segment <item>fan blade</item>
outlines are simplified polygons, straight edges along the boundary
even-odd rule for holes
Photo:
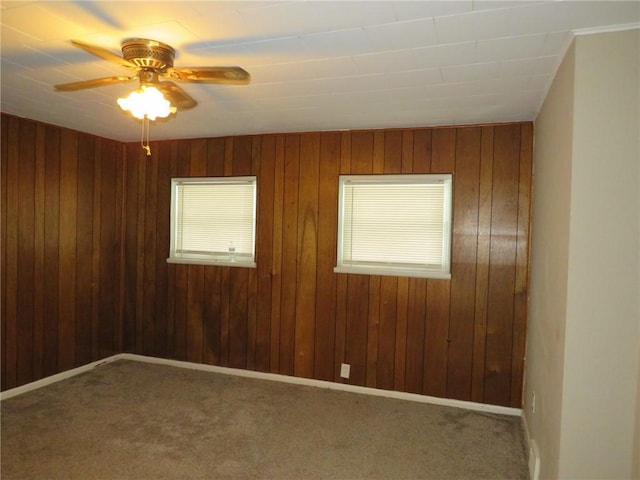
[[[116,76],[112,77],[107,77],[89,80],[73,82],[56,85],[53,87],[58,91],[73,91],[104,86],[136,80],[139,77],[135,76],[128,77],[126,76]]]
[[[127,68],[137,68],[136,66],[127,60],[116,54],[108,50],[98,46],[88,44],[75,40],[71,40],[71,43],[75,46],[84,50],[103,59]]]
[[[175,83],[168,81],[159,82],[153,85],[161,91],[167,100],[179,110],[184,110],[192,108],[196,106],[197,102]]]
[[[200,82],[207,83],[230,84],[244,85],[250,83],[250,73],[239,67],[183,67],[179,68],[169,68],[166,75],[179,80],[187,82]]]

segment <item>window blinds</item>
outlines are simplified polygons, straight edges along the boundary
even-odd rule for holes
[[[226,178],[195,181],[190,179],[176,180],[174,193],[175,223],[175,241],[174,250],[176,255],[198,255],[229,256],[230,248],[233,248],[237,257],[249,257],[253,261],[255,233],[255,194],[256,186],[255,177],[232,180]]]
[[[338,266],[360,266],[414,268],[441,271],[449,270],[450,199],[451,175],[381,175],[376,176],[344,176],[341,180],[341,202],[342,211],[340,248]]]

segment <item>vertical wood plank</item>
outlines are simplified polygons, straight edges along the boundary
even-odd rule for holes
[[[221,268],[206,267],[204,274],[204,282],[205,294],[203,315],[206,320],[203,337],[203,362],[212,365],[221,365],[221,309],[222,303],[221,292],[222,272]]]
[[[113,220],[114,236],[107,237],[113,239],[110,244],[116,260],[112,266],[113,277],[106,278],[113,278],[113,287],[114,301],[108,303],[114,311],[111,318],[115,318],[116,322],[105,322],[106,331],[110,330],[111,336],[105,338],[105,344],[99,347],[106,352],[105,356],[118,352],[124,352],[124,307],[125,271],[125,256],[124,252],[125,242],[125,202],[126,170],[125,161],[126,147],[118,142],[109,142],[114,162],[114,185],[110,191],[115,194],[115,200],[111,202],[114,210]],[[101,312],[109,311],[101,308]],[[101,295],[102,299],[106,295]],[[103,324],[101,320],[101,329]]]
[[[249,284],[249,269],[243,268],[229,267],[229,342],[229,366],[236,368],[246,368],[247,358],[247,342],[248,334],[247,330],[248,304],[247,300]]]
[[[230,268],[229,321],[229,366],[236,368],[247,368],[249,349],[249,304],[250,270],[245,268]],[[232,176],[246,176],[252,174],[252,162],[253,136],[242,136],[233,138],[233,159]]]
[[[345,362],[351,365],[349,383],[360,385],[366,385],[367,351],[367,335],[369,327],[368,311],[369,303],[369,276],[363,275],[347,275],[347,307],[345,337]],[[371,174],[373,170],[374,142],[373,132],[354,132],[351,136],[351,159],[350,166],[352,174]]]
[[[58,350],[59,298],[58,294],[59,264],[59,218],[60,206],[59,202],[60,194],[60,130],[47,125],[45,152],[46,159],[45,170],[45,199],[46,211],[44,229],[44,277],[46,282],[44,290],[44,308],[45,316],[43,320],[43,375],[48,376],[58,372]]]
[[[370,275],[368,315],[367,348],[367,357],[366,386],[373,388],[377,387],[378,377],[378,361],[380,337],[379,333],[380,321],[380,289],[381,281],[380,276]],[[375,174],[380,174],[384,173],[385,152],[385,131],[374,131],[372,173]]]
[[[283,236],[282,255],[282,286],[280,340],[280,359],[279,372],[288,375],[294,374],[295,323],[295,306],[297,286],[297,252],[298,224],[297,220],[300,158],[300,135],[287,135],[285,141],[284,188],[283,222],[282,229]]]
[[[179,264],[175,266],[174,328],[174,338],[174,350],[173,357],[179,360],[187,360],[187,340],[186,336],[188,299],[188,266]]]
[[[431,159],[431,173],[455,173],[455,155],[458,128],[448,127],[450,128],[440,128],[432,130]]]
[[[427,285],[427,296],[425,338],[423,393],[427,395],[446,397],[448,332],[450,285],[449,281],[429,279]]]
[[[257,269],[250,269],[247,271],[248,277],[247,310],[247,353],[246,368],[250,370],[256,370],[257,358],[257,340],[258,328],[257,307],[256,303],[258,294],[258,273]],[[260,171],[262,151],[262,146],[261,137],[257,136],[251,136],[251,166],[249,174],[256,177]],[[257,224],[255,235],[257,236]]]
[[[5,372],[3,388],[12,388],[17,386],[18,354],[18,275],[19,269],[18,256],[19,188],[20,138],[20,120],[14,116],[8,119],[7,135],[2,138],[6,143],[6,157],[7,195],[7,210],[6,219],[7,229],[6,262],[3,266],[3,271],[6,271],[5,303],[6,307],[3,317],[5,327],[3,339],[3,348]]]
[[[191,154],[189,160],[189,175],[192,177],[203,177],[207,175],[208,159],[208,143],[207,139],[194,139],[189,142]]]
[[[95,138],[95,145],[92,192],[92,201],[91,224],[92,231],[91,256],[91,279],[92,284],[91,293],[91,306],[90,323],[91,341],[90,345],[91,361],[99,360],[99,346],[100,344],[99,333],[100,306],[101,308],[100,298],[102,279],[100,273],[100,266],[101,250],[100,246],[101,236],[101,224],[104,220],[101,216],[101,194],[103,154],[103,141],[99,138]]]
[[[204,300],[205,292],[204,273],[205,267],[201,265],[188,265],[187,270],[188,280],[186,330],[186,357],[188,362],[201,363],[203,358],[204,341],[203,340],[205,319],[204,314]],[[208,156],[206,139],[190,140],[189,177],[206,177]]]
[[[347,317],[345,335],[345,363],[350,364],[350,375],[348,383],[364,386],[366,382],[367,350],[367,342],[369,291],[369,277],[365,275],[353,275],[349,274],[347,281],[347,290],[346,309]]]
[[[374,136],[372,132],[354,132],[351,136],[351,160],[350,164],[351,174],[371,174],[373,171],[373,158]]]
[[[253,137],[249,136],[242,136],[233,138],[232,176],[247,176],[252,174],[252,159]]]
[[[406,380],[405,389],[412,393],[423,393],[424,369],[426,313],[427,279],[410,279],[409,303],[408,307],[407,322]],[[431,169],[431,154],[432,138],[430,129],[416,129],[413,136],[413,161],[412,170],[413,174],[429,173]]]
[[[154,169],[155,181],[155,229],[153,229],[154,239],[153,249],[155,256],[153,269],[155,278],[153,306],[153,322],[154,328],[153,355],[165,357],[169,355],[167,344],[168,300],[169,276],[169,268],[167,260],[170,250],[171,180],[171,149],[165,142],[157,149],[157,165]],[[153,218],[150,214],[149,219]]]
[[[221,290],[222,280],[222,271],[221,267],[205,266],[204,289],[206,293],[204,300],[204,314],[205,322],[203,330],[203,363],[215,365],[221,365],[222,305],[222,294]],[[219,177],[224,175],[225,153],[225,141],[222,137],[207,140],[207,155],[206,176]]]
[[[385,134],[384,174],[402,173],[402,150],[403,144],[401,131],[387,131]]]
[[[275,194],[275,135],[262,136],[261,145],[261,158],[257,180],[258,184],[256,250],[256,260],[258,267],[258,279],[256,305],[256,370],[266,372],[270,370],[271,323],[272,301],[272,278],[274,219],[273,201]]]
[[[174,357],[180,360],[187,360],[187,335],[189,280],[189,266],[183,264],[175,265],[174,317],[173,328],[173,339]],[[177,142],[176,163],[176,176],[180,178],[190,176],[190,164],[191,146],[189,140],[181,140]]]
[[[332,133],[322,133],[320,141],[319,178],[318,185],[318,220],[317,271],[315,307],[314,368],[314,378],[328,381],[333,380],[334,372],[335,344],[336,292],[336,276],[333,272],[336,262],[337,230],[337,218],[338,176],[340,165],[340,134]]]
[[[414,157],[414,134],[413,130],[402,130],[402,137],[401,170],[402,173],[413,173],[414,169],[413,163]]]
[[[447,280],[429,279],[427,285],[427,298],[425,336],[425,361],[423,387],[425,394],[443,397],[446,396],[447,367],[447,356],[449,336],[450,298],[450,288],[451,282]],[[431,173],[455,173],[455,158],[456,128],[443,128],[432,130],[431,169]]]
[[[475,313],[475,293],[478,216],[479,165],[481,141],[481,129],[475,128],[458,128],[456,147],[456,159],[454,185],[455,196],[453,208],[454,214],[453,222],[451,300],[449,333],[447,395],[451,399],[471,400],[472,355]]]
[[[300,185],[299,183],[297,242],[298,250],[295,313],[295,349],[294,372],[296,376],[313,378],[314,370],[315,312],[318,238],[318,196],[320,145],[320,134],[305,134],[301,136],[300,155]]]
[[[230,305],[231,301],[230,297],[231,281],[230,282],[231,267],[222,267],[220,274],[220,316],[221,320],[220,331],[220,365],[225,366],[230,366],[230,331],[231,327],[230,322]]]
[[[76,235],[77,207],[78,133],[63,129],[61,136],[60,175],[59,260],[59,275],[58,279],[59,297],[58,363],[58,368],[62,371],[75,367],[75,350],[74,346],[75,336],[76,276]]]
[[[526,317],[528,294],[529,237],[532,182],[533,126],[530,122],[521,125],[520,159],[518,194],[518,217],[517,224],[515,293],[513,328],[513,346],[511,356],[512,360],[511,397],[510,406],[522,406],[522,398],[526,336]]]
[[[485,363],[487,310],[489,273],[492,193],[493,165],[493,149],[494,127],[482,127],[479,190],[478,221],[478,240],[476,260],[476,276],[474,336],[472,378],[472,392],[471,399],[475,402],[482,402],[484,394],[484,379]]]
[[[7,311],[7,296],[6,292],[7,278],[6,268],[7,264],[7,230],[8,226],[7,209],[7,178],[8,156],[8,142],[7,140],[9,120],[3,114],[0,118],[0,139],[4,140],[0,142],[0,216],[1,220],[0,225],[0,260],[2,267],[0,270],[0,285],[4,288],[0,288],[0,389],[4,389],[7,375],[6,360],[6,354],[7,342],[6,333]]]
[[[18,266],[17,289],[18,318],[17,325],[17,383],[22,384],[28,382],[33,378],[34,318],[34,280],[35,266],[33,252],[35,247],[34,228],[35,198],[35,144],[34,140],[36,132],[35,123],[28,121],[23,121],[20,126],[19,151],[20,158],[18,166],[18,218],[17,227],[18,233],[17,256]]]
[[[408,332],[409,296],[409,278],[401,276],[398,280],[398,293],[397,306],[396,329],[395,361],[394,372],[394,390],[401,391],[406,391],[407,360],[408,340],[407,336]],[[413,162],[414,158],[414,130],[402,130],[401,173],[412,173],[414,168]]]
[[[203,345],[204,299],[204,266],[200,265],[186,265],[187,284],[186,321],[186,349],[185,356],[187,361],[197,363],[202,363]]]
[[[495,127],[494,150],[493,191],[491,221],[492,226],[490,252],[485,379],[484,400],[489,403],[501,405],[510,405],[511,395],[511,356],[513,345],[513,325],[515,269],[517,235],[519,156],[520,130],[519,125],[503,125]]]
[[[34,319],[33,380],[43,378],[44,338],[44,319],[45,313],[44,302],[46,286],[44,272],[45,250],[44,246],[45,238],[45,179],[46,149],[46,126],[42,124],[36,124],[35,153],[35,160],[34,211]]]
[[[400,360],[405,352],[396,352],[396,346],[401,345],[405,339],[398,339],[397,334],[406,334],[406,323],[401,325],[398,332],[398,277],[386,277],[381,278],[380,291],[380,307],[379,336],[380,340],[378,350],[378,388],[393,389],[396,381],[396,367],[404,367],[403,363],[396,363],[396,359]],[[403,131],[385,131],[384,158],[384,174],[402,173],[403,152]],[[400,310],[406,308],[406,304],[402,304]],[[397,377],[404,376],[404,371]],[[400,322],[406,321],[405,316]]]
[[[224,175],[225,155],[225,138],[214,138],[207,140],[207,158],[206,175],[208,176],[219,177]]]
[[[405,387],[406,391],[413,393],[422,393],[424,373],[424,351],[425,329],[426,310],[427,280],[423,278],[410,278],[409,285],[407,315],[406,352],[406,360]]]
[[[406,360],[407,346],[407,326],[409,278],[407,277],[398,277],[396,325],[394,371],[394,390],[401,391],[405,391]]]
[[[345,362],[345,357],[346,353],[345,349],[347,317],[347,293],[348,275],[344,274],[338,274],[336,281],[336,314],[335,337],[334,363],[333,367],[334,381],[341,382],[345,382],[340,376],[341,363]],[[352,173],[351,167],[352,135],[349,131],[340,133],[340,143],[339,174],[348,174]]]
[[[280,372],[280,346],[281,324],[282,278],[283,232],[284,189],[285,141],[284,136],[278,136],[276,141],[275,152],[273,211],[273,251],[271,272],[272,280],[271,323],[271,346],[270,371],[275,373]]]
[[[397,294],[398,282],[397,277],[382,276],[380,282],[379,329],[378,363],[377,370],[377,388],[389,390],[393,389],[395,372],[396,321],[397,311]]]
[[[380,317],[380,293],[381,277],[376,275],[372,275],[369,280],[368,315],[367,344],[366,386],[372,388],[376,388],[378,383],[378,361],[380,337],[379,335]]]
[[[177,270],[177,265],[172,263],[168,265],[168,275],[167,282],[168,286],[167,305],[167,320],[166,324],[167,338],[166,349],[170,358],[175,358],[175,338],[176,292]],[[178,171],[179,145],[177,141],[169,143],[170,157],[170,165],[169,169],[171,178],[175,178],[179,177]]]
[[[431,173],[431,159],[432,137],[432,129],[419,129],[414,132],[413,157],[413,173],[418,174]]]
[[[92,358],[91,352],[92,338],[92,305],[93,291],[92,268],[93,226],[93,215],[95,152],[95,138],[82,133],[78,138],[76,229],[76,296],[75,315],[76,320],[75,331],[75,359],[76,365],[82,365],[90,362]]]
[[[100,198],[95,202],[100,212],[100,221],[98,239],[99,256],[98,269],[99,273],[98,318],[97,333],[98,343],[97,358],[102,358],[120,352],[122,348],[122,322],[119,304],[121,302],[120,287],[122,273],[120,268],[122,262],[117,259],[122,255],[121,236],[121,228],[122,222],[121,213],[123,206],[121,202],[124,179],[124,165],[121,147],[114,141],[103,141],[102,159],[99,168],[100,186],[97,193]]]
[[[384,173],[385,151],[385,132],[380,130],[374,132],[373,145],[373,151],[372,174],[380,174]]]
[[[138,157],[139,144],[128,144],[126,148],[124,174],[126,185],[124,192],[123,218],[124,228],[123,237],[125,258],[123,267],[124,283],[122,304],[123,316],[123,348],[125,352],[136,352],[136,301],[138,296],[136,291],[137,281],[137,253],[138,211],[137,204],[139,184]]]
[[[229,365],[235,368],[247,368],[249,348],[249,303],[250,273],[248,269],[242,268],[229,268],[229,275],[230,288],[229,297]],[[253,141],[251,136],[242,136],[233,138],[232,170],[231,174],[235,176],[246,176],[252,174],[252,151]]]
[[[345,347],[347,332],[346,333],[347,323],[347,304],[348,294],[347,290],[348,280],[348,275],[339,275],[336,281],[336,321],[335,344],[333,370],[333,381],[345,383],[345,380],[340,375],[341,364],[347,362],[346,357],[346,347]]]
[[[157,208],[157,192],[158,172],[160,157],[164,150],[157,142],[153,142],[151,148],[153,155],[152,159],[147,158],[145,162],[146,166],[144,176],[140,186],[144,196],[144,210],[142,240],[144,247],[142,270],[142,282],[141,303],[143,311],[138,320],[139,328],[143,338],[140,346],[142,355],[153,355],[157,350],[158,337],[157,332],[157,324],[159,320],[156,310],[157,285],[156,262]]]
[[[232,176],[234,168],[234,149],[236,140],[240,137],[225,137],[224,142],[224,168],[222,174],[224,176]]]
[[[135,268],[136,272],[135,327],[136,334],[135,341],[135,351],[139,353],[144,351],[145,331],[145,318],[144,314],[145,310],[144,296],[145,290],[145,234],[146,216],[147,212],[146,207],[146,188],[147,170],[152,168],[149,160],[153,157],[147,157],[141,149],[136,149],[137,154],[138,174],[137,181],[138,187],[137,191],[138,195],[136,200],[137,216],[138,220],[135,233],[136,243],[136,257]]]

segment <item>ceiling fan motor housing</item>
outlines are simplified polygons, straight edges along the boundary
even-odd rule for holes
[[[159,71],[165,71],[169,68],[172,68],[174,64],[175,50],[170,46],[161,42],[145,39],[131,39],[122,42],[122,52],[124,58],[134,65],[143,68],[155,69]]]

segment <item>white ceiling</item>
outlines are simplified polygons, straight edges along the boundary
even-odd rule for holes
[[[284,132],[424,126],[534,120],[560,62],[575,33],[639,27],[640,1],[314,1],[155,2],[1,1],[1,107],[4,112],[122,141],[140,140],[140,123],[121,111],[115,100],[136,87],[129,83],[73,92],[55,92],[52,85],[115,75],[130,75],[129,71],[72,46],[70,39],[96,44],[120,54],[121,41],[135,36],[165,42],[177,49],[175,67],[237,65],[252,73],[251,85],[239,86],[179,83],[200,105],[151,127],[151,140]]]

